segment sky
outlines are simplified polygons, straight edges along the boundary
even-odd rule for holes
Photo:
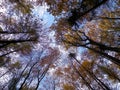
[[[33,9],[33,13],[37,16],[42,19],[44,24],[48,27],[50,27],[54,21],[54,16],[53,16],[48,12],[47,11],[48,6],[45,4],[42,6],[38,6],[34,8],[36,9]]]
[[[54,22],[54,16],[53,16],[48,12],[47,11],[48,6],[45,4],[42,6],[35,7],[35,9],[33,11],[34,14],[39,17],[43,20],[43,25],[44,23],[46,27],[47,25],[48,29]],[[66,51],[65,50],[61,45],[57,45],[54,43],[55,41],[54,33],[55,35],[54,31],[51,31],[49,35],[49,36],[52,40],[50,46],[53,47],[58,47],[58,48],[60,51],[64,56],[64,57],[69,53]]]

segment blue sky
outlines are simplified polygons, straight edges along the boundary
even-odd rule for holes
[[[45,4],[43,6],[39,6],[35,7],[35,9],[33,11],[34,15],[35,13],[36,15],[37,16],[43,20],[44,24],[48,27],[50,27],[54,21],[54,16],[53,16],[48,12],[47,11],[48,6]]]

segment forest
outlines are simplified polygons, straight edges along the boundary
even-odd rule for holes
[[[120,0],[0,0],[0,90],[120,90],[120,25]],[[47,14],[45,18],[44,18],[39,15],[45,12]],[[44,12],[42,11],[41,7],[46,7]],[[45,19],[48,18],[48,19],[45,23]],[[53,16],[52,20],[50,16]]]

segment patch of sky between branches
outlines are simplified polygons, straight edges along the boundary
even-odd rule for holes
[[[49,8],[45,2],[42,6],[35,6],[33,10],[33,14],[41,20],[43,24],[43,28],[48,28],[53,24],[54,20],[54,16],[52,15],[48,12],[47,11],[48,7]],[[55,41],[55,37],[54,36],[55,32],[53,31],[51,31],[48,36],[50,36],[48,37],[52,40],[51,41],[50,47],[55,47],[56,46]]]
[[[47,11],[48,7],[49,8],[45,3],[44,5],[35,7],[33,10],[33,14],[35,14],[35,16],[36,16],[42,20],[44,25],[47,25],[45,26],[50,27],[54,21],[54,16],[52,15],[48,12]]]

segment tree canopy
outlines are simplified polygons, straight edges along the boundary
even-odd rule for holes
[[[1,11],[0,14],[0,90],[119,90],[120,86],[120,25],[119,27],[120,21],[120,0],[5,0],[0,2]],[[39,15],[42,11],[34,13],[36,8],[38,9],[45,5],[47,5],[47,14],[54,16],[54,21],[50,27],[47,27],[43,19],[43,17],[39,17]]]

